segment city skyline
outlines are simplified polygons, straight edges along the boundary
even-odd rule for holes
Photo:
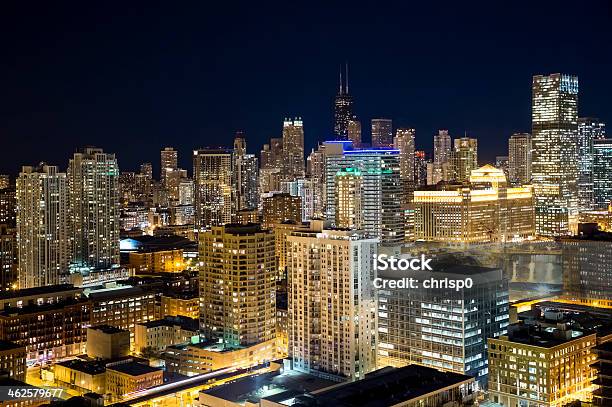
[[[112,30],[106,23],[111,11],[82,9],[18,26],[14,23],[27,13],[17,7],[6,14],[14,17],[5,28],[15,40],[7,49],[7,64],[0,73],[10,79],[0,111],[4,112],[0,132],[8,141],[9,158],[0,164],[0,173],[17,174],[21,165],[33,165],[41,161],[60,166],[75,148],[93,144],[118,155],[120,169],[135,170],[144,156],[151,157],[172,138],[182,160],[178,166],[189,169],[187,152],[223,141],[228,148],[236,130],[244,130],[252,154],[268,139],[279,134],[279,121],[286,117],[302,117],[305,124],[305,151],[333,135],[333,100],[337,91],[338,71],[345,62],[349,62],[354,112],[361,121],[365,141],[369,140],[370,118],[389,117],[397,127],[416,128],[417,149],[429,149],[429,138],[440,129],[449,129],[451,136],[467,135],[478,139],[481,158],[492,163],[512,133],[530,132],[529,109],[529,88],[531,75],[564,72],[581,77],[580,117],[593,116],[610,123],[610,113],[604,108],[612,86],[606,78],[612,61],[609,55],[599,52],[609,41],[609,6],[601,4],[578,10],[560,7],[553,11],[539,5],[523,14],[521,8],[487,19],[469,9],[449,8],[437,15],[437,24],[431,27],[417,18],[426,10],[397,7],[388,11],[361,32],[363,18],[343,18],[337,27],[328,23],[340,13],[359,17],[359,6],[349,11],[330,5],[329,15],[318,16],[307,10],[292,16],[296,26],[288,24],[289,11],[279,9],[270,15],[247,8],[236,11],[235,21],[210,21],[207,14],[197,26],[181,8],[147,36],[135,30],[163,13],[154,7],[144,11],[126,8],[124,17],[114,22]],[[537,32],[545,32],[544,43],[565,31],[553,23],[571,17],[576,25],[574,34],[554,46],[527,40]],[[337,38],[344,46],[319,43],[298,27],[320,27],[322,37]],[[259,32],[251,46],[241,39],[247,29],[265,25],[272,17],[276,23]],[[375,64],[368,55],[375,50],[393,57],[388,64]],[[49,37],[45,42],[24,31],[34,22]],[[73,40],[62,35],[64,28],[79,34]],[[411,16],[414,23],[404,27],[401,16]],[[100,29],[93,32],[84,26],[94,22]],[[280,54],[286,57],[286,64],[274,64]],[[229,29],[236,30],[233,36],[218,38]],[[546,12],[551,17],[528,24]],[[215,56],[215,64],[208,64],[207,55]],[[270,40],[265,46],[256,45],[258,40]],[[192,24],[177,25],[184,17]],[[384,37],[389,43],[374,47]],[[527,24],[515,24],[519,15]],[[48,10],[52,16],[65,10]],[[31,150],[27,158],[20,151]],[[484,55],[475,51],[486,47]],[[464,22],[458,29],[455,20]],[[489,30],[494,23],[500,29]],[[122,143],[128,137],[133,143]]]

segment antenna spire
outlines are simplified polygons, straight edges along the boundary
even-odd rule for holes
[[[340,69],[339,76],[339,94],[342,94],[343,92],[343,88],[342,73],[342,69]]]
[[[347,94],[349,93],[348,82],[348,64],[349,63],[345,62],[345,72],[346,70],[345,79],[346,82],[345,87],[345,93]]]

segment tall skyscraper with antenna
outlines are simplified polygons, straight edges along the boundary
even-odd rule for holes
[[[348,91],[348,64],[345,64],[345,69],[344,81],[343,79],[342,70],[340,70],[339,83],[339,91],[335,98],[334,109],[334,129],[335,139],[340,140],[348,140],[348,130],[349,122],[353,116],[352,111],[353,101]]]

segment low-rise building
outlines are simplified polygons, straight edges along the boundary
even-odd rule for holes
[[[121,398],[125,395],[134,392],[146,389],[163,384],[163,369],[153,367],[132,361],[133,362],[122,362],[107,366],[106,371],[106,391],[116,397]]]
[[[561,320],[561,313],[549,314],[549,318],[559,321],[556,328],[552,326],[517,324],[510,325],[507,335],[488,339],[489,371],[489,393],[491,401],[510,407],[533,405],[548,407],[555,407],[565,405],[575,400],[590,401],[593,389],[592,382],[595,373],[591,366],[596,357],[592,350],[596,343],[596,334],[569,329]]]
[[[0,371],[10,378],[17,380],[24,381],[26,377],[26,347],[23,345],[19,345],[15,343],[6,341],[0,341]]]
[[[135,331],[135,351],[139,353],[144,353],[148,351],[158,352],[165,350],[168,346],[185,343],[192,342],[194,337],[199,338],[199,321],[195,319],[179,316],[181,317],[167,317],[163,319],[136,324]]]
[[[104,359],[113,359],[128,355],[130,350],[130,331],[107,325],[99,325],[87,328],[87,355],[93,358]]]
[[[194,292],[165,292],[161,297],[161,306],[160,316],[164,317],[167,316],[182,316],[190,318],[198,319],[200,315],[200,307],[199,303],[200,299],[198,294]]]
[[[61,387],[72,389],[80,393],[92,392],[102,394],[106,394],[106,363],[102,361],[89,362],[78,359],[63,361],[55,364],[54,369],[55,381]]]
[[[215,342],[204,342],[193,344],[186,344],[169,346],[161,357],[165,360],[167,371],[190,376],[230,367],[241,368],[252,366],[276,359],[277,357],[277,351],[276,338],[250,346],[230,346]]]

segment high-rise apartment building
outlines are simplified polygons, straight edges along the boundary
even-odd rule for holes
[[[258,224],[228,224],[224,226],[214,227],[200,235],[200,255],[202,262],[200,273],[201,325],[207,338],[220,339],[225,344],[231,346],[247,346],[271,340],[275,337],[275,284],[277,272],[276,267],[274,233],[269,230],[262,230]]]
[[[363,229],[368,237],[377,238],[384,245],[390,245],[397,244],[403,241],[404,231],[401,201],[402,191],[401,185],[400,170],[399,150],[391,149],[350,150],[350,143],[335,143],[331,142],[325,144],[326,166],[326,218],[336,225],[336,184],[336,174],[340,171],[347,168],[353,168],[361,173],[363,179],[362,186],[362,193]]]
[[[348,122],[348,130],[347,128],[348,136],[348,140],[352,141],[353,145],[358,148],[361,146],[362,142],[361,121],[354,115]]]
[[[487,165],[471,172],[470,184],[447,184],[436,190],[419,190],[414,192],[414,218],[415,240],[444,242],[461,244],[466,243],[501,242],[517,241],[534,238],[535,234],[534,200],[531,186],[508,187],[505,175],[502,170]]]
[[[233,159],[231,150],[223,149],[201,149],[194,150],[193,161],[195,217],[196,227],[201,229],[212,226],[222,225],[230,222],[234,211],[233,202]]]
[[[166,147],[161,151],[160,170],[160,179],[163,186],[167,188],[167,172],[177,170],[178,166],[178,154],[176,150],[172,147]]]
[[[340,72],[339,91],[335,98],[334,109],[334,129],[335,139],[340,140],[348,140],[348,133],[349,121],[352,117],[352,109],[353,101],[348,92],[348,64],[345,67],[345,77],[343,82],[342,71]]]
[[[372,147],[385,147],[389,148],[393,146],[393,136],[392,119],[376,118],[371,120],[371,127]]]
[[[5,291],[17,288],[18,286],[17,263],[17,249],[16,230],[5,224],[0,224],[0,291]]]
[[[415,130],[413,129],[398,128],[396,131],[394,141],[394,148],[399,150],[400,172],[400,177],[402,185],[403,199],[404,206],[408,204],[412,199],[415,183]]]
[[[531,135],[528,133],[515,133],[509,138],[508,161],[508,172],[509,182],[512,184],[525,185],[531,182],[532,148],[532,144]]]
[[[453,179],[458,182],[465,182],[469,180],[471,171],[478,168],[477,139],[465,137],[454,140],[454,148],[451,153]]]
[[[233,171],[234,179],[235,202],[234,207],[235,211],[257,208],[259,203],[258,182],[258,159],[252,154],[247,154],[246,149],[246,141],[242,133],[238,133],[234,140],[233,163],[234,173]]]
[[[344,228],[360,230],[363,229],[363,213],[362,209],[363,193],[363,177],[360,171],[353,168],[347,168],[339,171],[336,175],[335,180],[336,217],[335,217],[336,223],[339,228]]]
[[[536,200],[536,222],[538,234],[545,236],[560,236],[576,233],[578,210],[578,182],[579,168],[578,145],[578,77],[558,73],[547,76],[538,75],[533,77],[532,98],[532,176]]]
[[[15,188],[7,188],[5,189],[0,189],[0,224],[5,224],[11,227],[16,227],[16,192]]]
[[[593,197],[595,207],[602,209],[606,209],[612,202],[612,139],[595,139],[593,142],[593,166],[592,170],[593,188]]]
[[[593,164],[594,156],[593,144],[594,140],[605,139],[605,124],[596,118],[587,117],[578,119],[578,155],[579,165],[578,188],[579,209],[582,211],[587,211],[594,208]]]
[[[359,379],[376,368],[376,293],[372,283],[375,276],[372,259],[377,254],[377,239],[366,239],[355,231],[322,229],[320,222],[314,222],[311,231],[296,230],[287,237],[288,284],[289,354],[295,369],[310,372]]]
[[[304,144],[304,131],[302,119],[298,117],[293,119],[285,119],[283,123],[282,142],[282,157],[283,171],[280,177],[286,181],[291,181],[297,178],[304,177],[305,173]]]
[[[428,289],[384,288],[379,289],[379,323],[378,365],[401,367],[412,363],[468,375],[475,377],[481,387],[486,387],[487,361],[486,337],[498,337],[505,333],[509,320],[509,305],[508,282],[501,269],[493,269],[462,263],[462,257],[450,256],[446,259],[432,264],[434,271],[406,273],[394,270],[386,278],[398,279],[408,275],[422,282],[427,280],[442,281],[446,279],[472,279],[472,287],[459,290],[433,286]]]
[[[17,227],[19,288],[24,289],[59,284],[65,280],[70,260],[70,240],[68,212],[69,207],[68,198],[68,186],[66,174],[58,172],[57,166],[45,166],[39,168],[23,167],[17,180]]]
[[[89,147],[80,152],[75,154],[69,163],[68,174],[70,197],[70,215],[72,242],[72,262],[76,267],[99,268],[106,268],[120,264],[119,241],[119,230],[120,226],[119,217],[119,187],[118,183],[119,171],[115,154],[104,153],[102,149]]]

